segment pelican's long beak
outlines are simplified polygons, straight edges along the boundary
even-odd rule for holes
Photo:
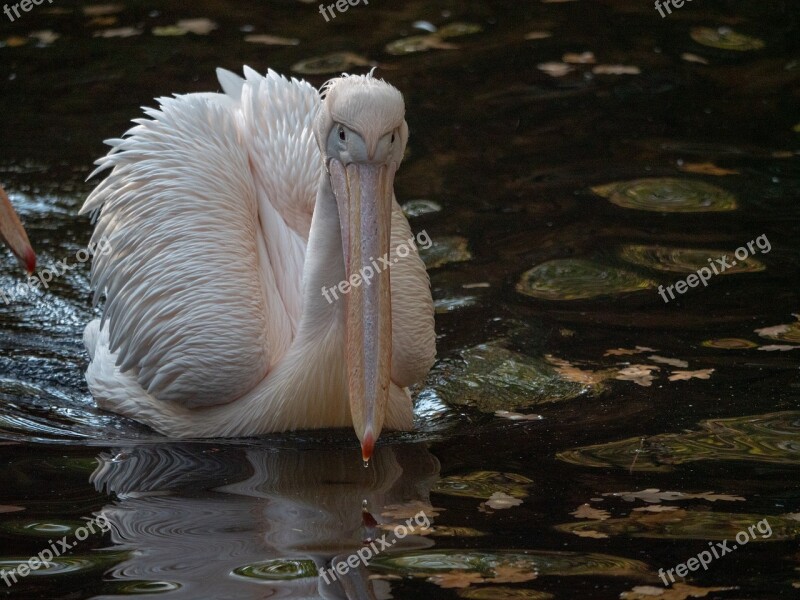
[[[4,190],[0,186],[0,240],[8,245],[13,254],[17,257],[22,265],[27,271],[30,274],[34,272],[36,267],[36,256],[31,246],[24,228],[19,218],[13,208]]]
[[[380,434],[389,397],[392,343],[390,272],[378,258],[389,260],[393,187],[396,164],[353,163],[346,167],[335,159],[331,159],[329,169],[339,211],[346,275],[350,289],[345,295],[346,329],[346,353],[350,406],[354,426],[361,443],[364,461],[371,457],[375,442]]]

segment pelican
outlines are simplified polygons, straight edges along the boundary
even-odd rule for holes
[[[34,272],[36,267],[36,257],[24,228],[18,216],[14,210],[4,189],[0,185],[0,242],[5,243],[16,257],[29,274]]]
[[[409,137],[403,97],[396,88],[372,76],[342,75],[317,90],[305,81],[285,78],[270,70],[265,77],[245,66],[244,78],[218,68],[222,93],[196,93],[165,98],[121,138],[108,141],[112,148],[93,172],[111,171],[89,196],[80,212],[97,214],[92,242],[105,242],[111,250],[94,258],[91,275],[96,299],[105,295],[104,315],[88,325],[83,336],[91,360],[85,378],[100,407],[129,417],[171,437],[230,437],[302,429],[354,427],[367,461],[383,428],[408,431],[414,424],[409,386],[425,377],[435,359],[434,315],[428,275],[418,253],[397,250],[415,239],[394,195],[394,179]]]

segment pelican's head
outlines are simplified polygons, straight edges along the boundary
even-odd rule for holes
[[[12,252],[18,259],[29,274],[34,272],[36,265],[36,256],[30,244],[26,233],[19,218],[13,208],[4,190],[0,186],[0,241],[8,245]]]
[[[392,341],[390,273],[379,259],[392,260],[389,256],[394,176],[403,156],[408,137],[403,97],[396,88],[371,76],[345,76],[330,81],[323,88],[323,101],[315,122],[315,133],[338,206],[346,277],[352,289],[345,296],[346,332],[346,352],[350,406],[354,426],[361,443],[364,460],[369,459],[382,428],[389,395]]]

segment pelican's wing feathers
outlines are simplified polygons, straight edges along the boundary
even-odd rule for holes
[[[317,91],[308,84],[269,73],[264,77],[246,68],[246,80],[223,70],[219,75],[225,94],[191,94],[159,99],[159,109],[149,109],[124,138],[108,141],[112,148],[94,173],[111,170],[88,198],[81,212],[100,211],[92,240],[105,250],[95,256],[91,279],[97,295],[107,297],[102,326],[108,330],[108,347],[118,369],[132,374],[144,391],[158,399],[195,407],[231,402],[252,389],[289,347],[297,320],[305,247],[321,165],[311,128],[320,101]]]

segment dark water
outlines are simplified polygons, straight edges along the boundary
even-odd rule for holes
[[[83,183],[106,138],[118,136],[156,95],[217,89],[213,67],[291,70],[298,62],[336,52],[352,52],[403,91],[411,130],[410,154],[397,179],[398,198],[434,200],[442,209],[410,220],[453,253],[465,239],[470,254],[432,269],[441,362],[420,394],[417,433],[385,437],[369,470],[361,466],[352,432],[322,432],[244,440],[171,443],[132,422],[96,410],[83,380],[82,330],[92,316],[87,263],[54,280],[46,293],[25,291],[11,256],[0,254],[0,286],[13,300],[0,304],[0,568],[8,571],[65,537],[75,546],[10,587],[0,580],[0,594],[16,598],[92,598],[155,594],[168,598],[596,598],[785,598],[800,596],[800,437],[796,312],[800,170],[798,166],[798,9],[794,2],[695,0],[662,19],[650,1],[361,2],[327,24],[315,5],[289,1],[124,3],[84,14],[79,3],[59,0],[34,7],[13,23],[0,15],[0,179],[18,208],[44,266],[76,255],[87,243],[91,225],[76,212],[93,184]],[[415,531],[329,586],[315,574],[358,549],[421,510],[434,525]],[[654,286],[672,284],[753,241],[746,269],[715,276],[665,303]],[[680,585],[665,591],[657,571],[672,569],[742,531],[750,542],[677,579]],[[435,45],[428,51],[392,55],[386,44],[456,22],[478,25],[474,32],[401,43],[401,47]],[[177,20],[209,18],[219,27],[205,35],[175,30]],[[595,64],[575,64],[558,76],[564,54],[593,52]],[[245,42],[247,35],[296,38],[296,46]],[[493,415],[495,410],[541,415],[543,419],[515,421]],[[363,72],[369,67],[328,60],[333,71]],[[599,65],[624,65],[628,74],[593,73]],[[108,524],[83,540],[87,519]],[[318,86],[331,74],[311,74],[306,77]],[[657,178],[611,189],[598,186]]]

